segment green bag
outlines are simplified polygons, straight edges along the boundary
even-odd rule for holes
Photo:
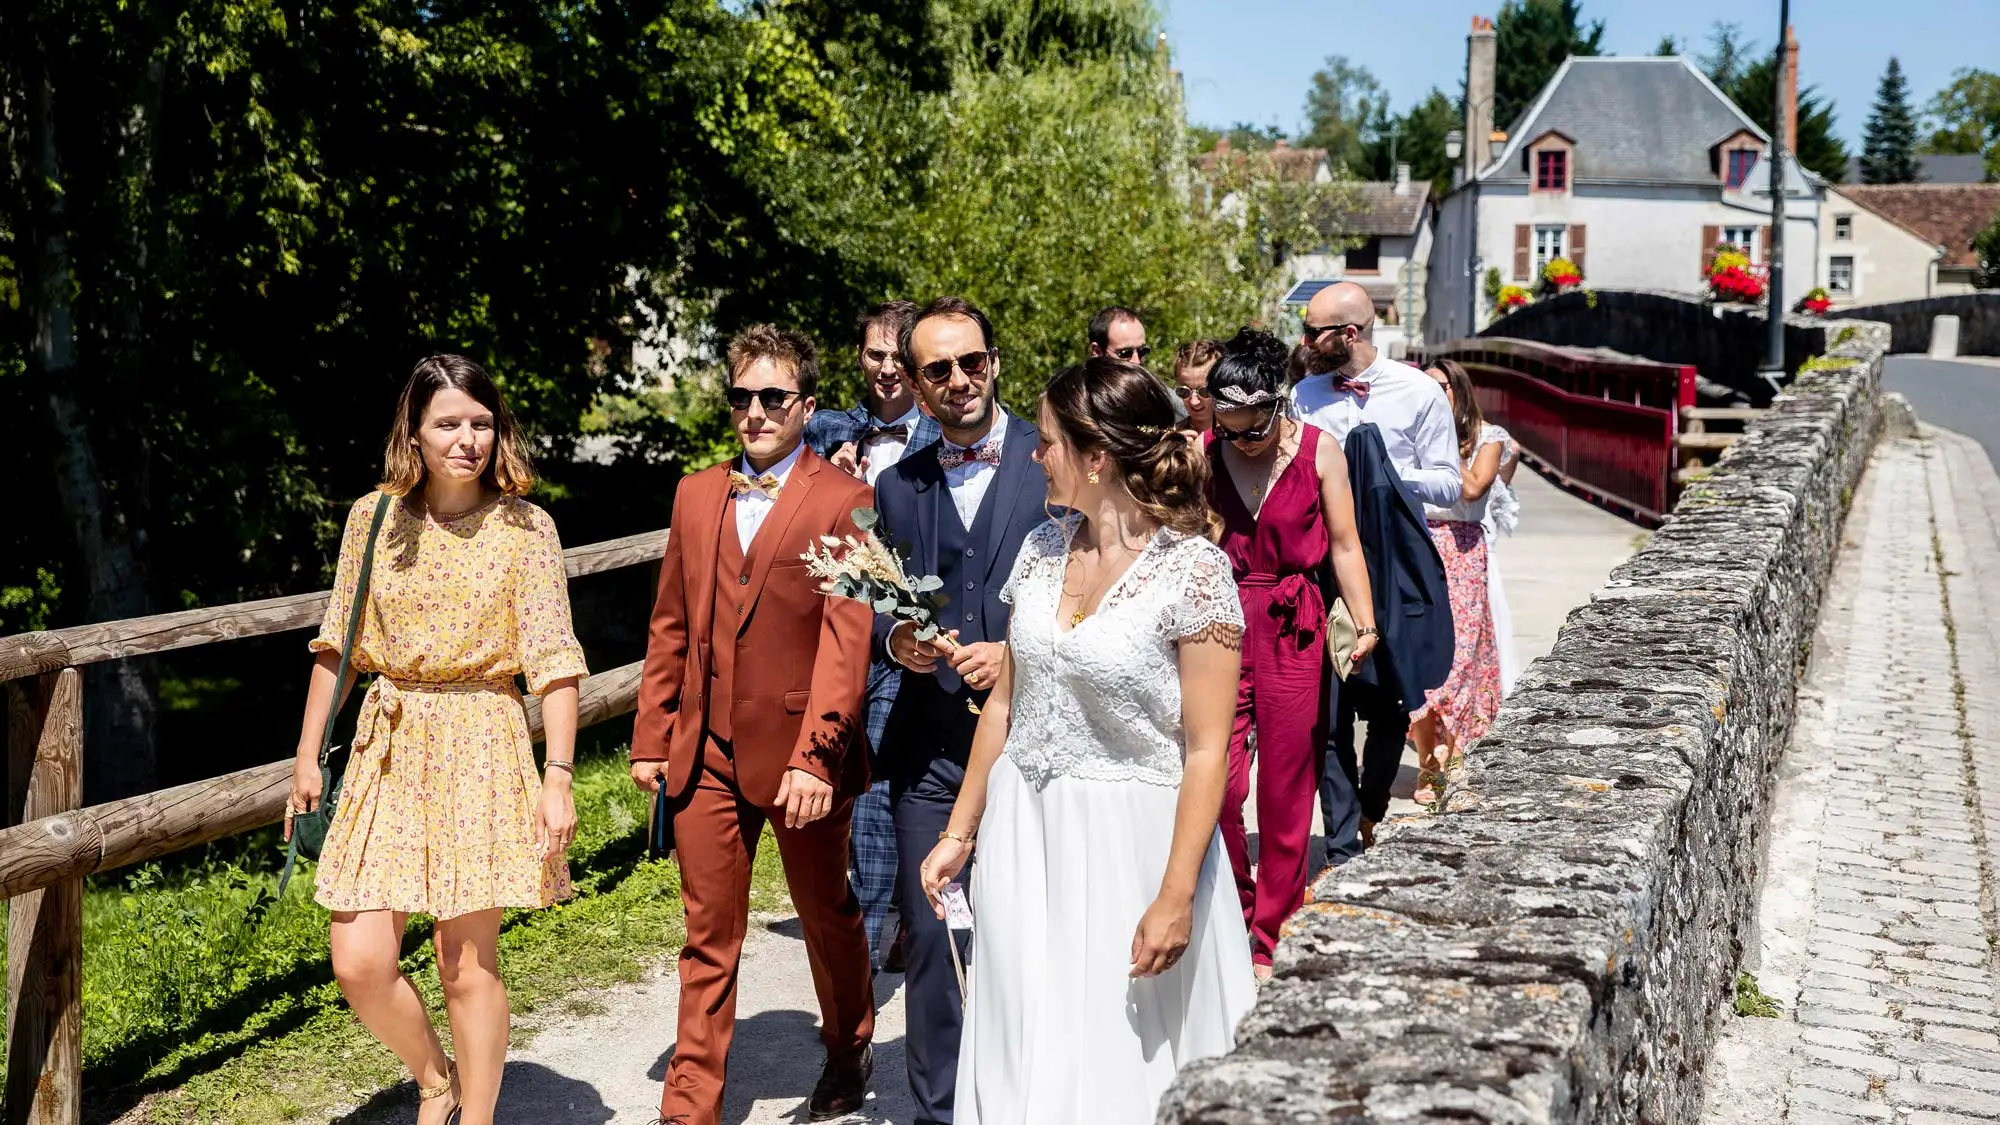
[[[318,859],[337,806],[341,779],[332,772],[330,761],[335,748],[333,741],[335,720],[342,709],[355,646],[366,605],[377,537],[395,497],[384,493],[379,499],[368,534],[362,563],[350,609],[333,700],[323,725],[319,762],[322,775],[322,796],[317,809],[293,815],[286,861],[281,875],[278,896],[283,896],[297,858],[302,853],[311,859]]]

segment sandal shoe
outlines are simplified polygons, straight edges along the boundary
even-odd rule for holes
[[[1443,797],[1448,778],[1445,772],[1425,769],[1419,771],[1418,784],[1412,795],[1413,803],[1426,808],[1434,808]]]
[[[453,1094],[457,1081],[456,1063],[448,1059],[446,1080],[436,1087],[419,1087],[419,1097],[421,1101],[428,1101]],[[462,1117],[462,1104],[455,1105],[445,1120],[444,1125],[458,1125]]]

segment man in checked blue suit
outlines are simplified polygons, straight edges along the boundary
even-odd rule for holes
[[[945,297],[921,309],[901,335],[902,362],[943,436],[875,479],[880,534],[904,553],[912,573],[940,576],[949,601],[939,616],[959,646],[948,652],[915,639],[911,624],[878,614],[875,626],[875,646],[903,669],[879,756],[876,776],[888,779],[900,855],[899,878],[909,936],[906,993],[908,1070],[918,1125],[951,1123],[963,1003],[949,944],[955,937],[927,906],[919,869],[948,823],[963,777],[981,704],[995,683],[1007,634],[1010,607],[999,599],[1025,537],[1046,520],[1047,478],[1032,458],[1040,439],[1034,423],[1008,415],[998,404],[999,356],[986,315],[961,298]]]
[[[859,361],[865,384],[863,401],[847,411],[819,410],[807,423],[803,440],[814,452],[872,485],[901,459],[936,442],[941,435],[936,421],[920,410],[914,386],[900,359],[901,334],[919,309],[912,301],[892,300],[874,306],[859,318]],[[870,668],[865,699],[865,726],[874,782],[855,802],[851,834],[850,879],[861,906],[873,965],[900,972],[897,956],[883,946],[882,935],[888,913],[896,903],[897,853],[895,832],[889,809],[889,787],[876,763],[901,670],[878,653]]]

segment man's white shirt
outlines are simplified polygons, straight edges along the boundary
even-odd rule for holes
[[[775,505],[776,500],[759,491],[752,491],[736,498],[735,509],[735,521],[741,549],[747,554],[757,532],[765,518]],[[802,442],[792,453],[765,472],[775,477],[782,488],[805,447]],[[741,457],[737,471],[755,482],[762,474],[752,469],[746,457]]]
[[[1407,486],[1421,501],[1441,508],[1457,505],[1463,491],[1455,424],[1449,401],[1437,383],[1417,368],[1379,356],[1352,380],[1369,388],[1365,397],[1346,389],[1335,389],[1333,375],[1314,375],[1302,380],[1292,391],[1295,416],[1330,434],[1344,449],[1348,435],[1360,423],[1376,424],[1391,462]]]
[[[987,462],[968,461],[956,467],[945,470],[945,477],[950,495],[964,528],[970,531],[976,519],[983,499],[999,467]],[[991,426],[986,437],[974,445],[990,446],[996,454],[1003,453],[1009,415],[995,402]],[[964,450],[971,447],[958,445],[946,437],[941,444],[944,450]]]
[[[913,405],[901,419],[883,422],[870,414],[871,421],[880,426],[905,426],[905,434],[901,439],[883,434],[865,439],[856,455],[866,457],[865,478],[872,487],[882,472],[900,462],[909,451],[909,440],[920,417],[919,409]]]

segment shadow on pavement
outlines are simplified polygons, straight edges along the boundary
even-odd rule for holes
[[[601,1125],[616,1116],[592,1085],[565,1076],[537,1063],[510,1062],[505,1068],[501,1095],[495,1118],[497,1125],[542,1125],[549,1122]],[[407,1081],[379,1093],[352,1112],[333,1120],[332,1125],[404,1125],[414,1117],[418,1104],[415,1084]]]

